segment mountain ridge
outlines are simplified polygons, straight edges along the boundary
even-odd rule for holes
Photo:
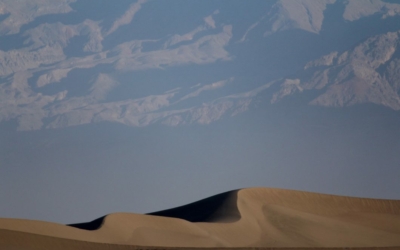
[[[324,90],[322,94],[309,104],[339,107],[370,102],[396,110],[400,109],[399,87],[398,31],[384,32],[374,28],[371,33],[360,31],[360,42],[353,44],[341,38],[341,46],[322,40],[332,29],[333,35],[344,36],[351,30],[364,25],[363,20],[381,25],[400,17],[400,4],[384,2],[379,0],[365,1],[342,1],[328,0],[315,3],[309,0],[293,1],[281,0],[272,2],[256,15],[246,18],[232,16],[232,11],[218,4],[185,26],[185,32],[176,33],[174,27],[170,27],[169,34],[161,37],[155,33],[151,37],[124,35],[119,32],[140,28],[138,24],[147,17],[142,12],[151,14],[148,1],[138,1],[127,5],[123,13],[105,14],[106,23],[97,18],[74,22],[68,21],[68,16],[83,10],[75,10],[76,1],[58,0],[50,5],[44,0],[36,0],[26,7],[16,2],[2,2],[0,12],[5,15],[0,25],[3,37],[15,40],[13,49],[0,50],[0,122],[17,120],[19,124],[17,129],[23,131],[60,128],[100,122],[114,122],[136,127],[143,127],[157,123],[173,126],[196,124],[208,124],[249,111],[254,103],[256,94],[266,91],[273,94],[272,99],[265,102],[275,103],[284,97],[310,90]],[[308,53],[301,53],[297,50],[313,50],[305,44],[296,44],[296,39],[304,36],[304,42],[317,40],[324,44],[313,53],[314,61],[305,60]],[[298,48],[292,54],[285,54],[279,43]],[[290,62],[291,66],[282,70],[281,75],[271,72],[279,70],[274,62],[276,58],[283,67]],[[165,73],[173,68],[183,77],[171,76],[164,82]],[[137,86],[125,89],[135,92],[135,99],[127,94],[123,86]],[[207,88],[196,92],[193,88],[199,84]],[[269,74],[258,64],[271,66]],[[194,75],[189,78],[182,75],[187,69]],[[264,54],[254,52],[252,47],[265,50]],[[280,85],[280,91],[272,90],[271,85]],[[341,23],[343,29],[331,24],[336,21]],[[186,95],[185,99],[177,100],[178,96]],[[304,66],[304,72],[295,72]],[[218,86],[217,82],[230,82]],[[172,85],[169,89],[160,85]],[[17,18],[21,22],[11,22]],[[321,56],[322,51],[330,51]],[[356,35],[349,40],[355,41]],[[215,71],[214,66],[222,70]]]

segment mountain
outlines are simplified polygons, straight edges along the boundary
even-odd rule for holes
[[[322,41],[328,32],[336,36],[344,36],[352,23],[359,22],[350,29],[361,28],[365,18],[380,17],[377,26],[397,20],[400,9],[400,4],[378,1],[290,1],[284,0],[267,3],[255,3],[246,8],[262,7],[259,11],[253,11],[254,15],[244,17],[244,10],[235,16],[219,2],[206,6],[212,10],[195,18],[188,25],[175,25],[156,33],[164,19],[155,20],[156,30],[140,33],[140,23],[145,22],[151,14],[144,14],[164,4],[139,1],[128,4],[125,10],[94,15],[91,11],[84,17],[87,5],[74,1],[38,1],[26,5],[13,1],[3,1],[0,8],[2,15],[0,26],[3,41],[0,47],[0,96],[0,121],[18,120],[18,130],[35,130],[45,128],[59,128],[105,121],[121,123],[130,126],[145,126],[155,123],[162,123],[172,126],[195,123],[208,124],[227,116],[237,115],[248,110],[255,94],[271,85],[265,83],[282,78],[287,79],[276,82],[281,86],[281,90],[273,94],[272,103],[291,93],[312,89],[328,89],[310,104],[329,106],[342,106],[358,103],[371,102],[398,110],[400,106],[398,94],[398,67],[397,52],[398,31],[376,34],[357,45],[351,44],[345,45],[346,51],[331,50],[325,56],[320,53],[335,47],[335,41]],[[276,57],[284,62],[293,59],[298,61],[294,65],[285,67],[279,64],[281,75],[263,71],[257,64],[263,61],[266,66],[274,63]],[[136,89],[128,85],[147,86],[148,90],[126,96],[126,92]],[[307,63],[307,55],[297,52],[306,49],[319,58]],[[344,29],[329,31],[332,21],[343,22]],[[286,78],[305,65],[303,77]],[[286,46],[296,49],[291,59],[284,51]],[[183,80],[176,78],[188,70],[193,76]],[[322,43],[322,48],[306,48],[311,38],[311,44]],[[207,65],[219,65],[219,73],[214,73]],[[189,4],[181,4],[181,8],[190,8]],[[282,52],[275,50],[280,42]],[[175,72],[172,76],[162,71]],[[204,9],[205,4],[195,3]],[[248,74],[258,76],[245,78]],[[177,18],[185,18],[181,13]]]
[[[293,77],[294,79],[288,78],[280,81],[281,89],[275,93],[271,102],[273,103],[286,96],[296,93],[311,90],[319,90],[321,93],[309,103],[314,105],[342,107],[350,105],[366,103],[372,103],[386,106],[395,110],[400,110],[400,90],[398,80],[400,69],[400,65],[399,32],[390,32],[385,34],[369,38],[365,41],[357,45],[352,49],[339,53],[336,51],[308,63],[304,66],[304,71]]]

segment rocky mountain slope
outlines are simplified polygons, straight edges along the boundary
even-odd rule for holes
[[[236,17],[216,3],[215,8],[207,11],[184,28],[170,27],[146,36],[129,30],[137,30],[147,17],[140,14],[154,15],[155,4],[140,0],[126,5],[124,11],[108,12],[103,17],[78,16],[88,8],[79,6],[80,1],[49,1],[34,0],[27,5],[14,1],[0,1],[0,32],[2,36],[0,47],[0,122],[18,120],[18,130],[35,130],[43,128],[57,128],[103,121],[117,122],[131,126],[145,126],[155,123],[164,123],[172,126],[195,123],[208,124],[223,117],[236,115],[249,109],[259,93],[268,90],[273,96],[271,102],[276,103],[283,97],[316,89],[322,93],[309,104],[327,106],[343,106],[365,103],[383,105],[396,110],[400,109],[399,85],[398,81],[400,68],[398,42],[400,26],[391,28],[392,32],[385,32],[368,37],[361,37],[358,44],[341,45],[346,51],[338,51],[327,41],[324,46],[325,55],[310,50],[310,54],[318,54],[320,58],[302,65],[308,57],[292,55],[296,62],[293,66],[284,69],[277,79],[277,73],[265,73],[263,67],[255,74],[251,72],[260,67],[253,57],[269,65],[274,65],[274,60],[293,61],[278,51],[269,51],[265,44],[277,46],[282,42],[305,51],[307,44],[299,44],[297,39],[301,37],[317,41],[327,33],[331,19],[327,20],[328,13],[334,14],[336,22],[343,22],[345,27],[353,25],[357,28],[367,19],[378,18],[376,26],[399,17],[400,5],[379,0],[325,1],[294,1],[282,0],[268,3],[268,6],[256,7],[263,10],[245,19],[240,14]],[[150,91],[134,92],[134,97],[114,97],[127,93],[122,89],[129,85],[147,87],[149,77],[141,79],[134,77],[152,71],[151,81],[159,83]],[[179,76],[190,70],[195,74],[184,82]],[[165,72],[180,72],[165,82]],[[242,75],[257,75],[258,79],[246,78]],[[295,73],[303,65],[305,72]],[[151,34],[143,28],[143,34]],[[288,48],[281,47],[282,52]]]
[[[275,93],[271,102],[274,103],[286,96],[311,90],[320,90],[321,94],[309,103],[315,105],[344,107],[350,105],[365,103],[372,103],[389,107],[395,110],[400,110],[400,92],[399,83],[400,63],[399,32],[391,32],[370,38],[363,42],[355,46],[355,48],[339,53],[335,51],[316,60],[310,62],[305,65],[304,71],[294,76],[293,79],[285,79],[280,82],[281,86],[280,90]]]

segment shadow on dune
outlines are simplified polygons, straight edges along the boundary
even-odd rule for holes
[[[240,219],[240,214],[236,205],[237,199],[237,194],[238,190],[230,191],[223,193],[192,203],[182,206],[170,209],[146,214],[147,215],[182,219],[191,222],[233,222]],[[106,216],[104,216],[89,222],[83,223],[69,224],[66,226],[74,227],[80,229],[92,231],[99,229],[102,225]]]
[[[87,230],[93,231],[99,229],[103,223],[104,219],[107,216],[103,216],[90,222],[83,223],[69,224],[67,226],[75,227],[75,228]]]
[[[220,194],[186,205],[166,210],[150,213],[148,215],[160,216],[165,217],[177,218],[185,220],[192,222],[214,222],[218,221],[223,222],[232,222],[240,219],[240,214],[237,208],[236,202],[237,200],[237,191],[231,191]]]

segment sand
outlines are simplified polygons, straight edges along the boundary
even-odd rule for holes
[[[128,213],[111,214],[89,223],[78,224],[70,226],[40,221],[13,219],[0,219],[0,249],[20,250],[47,249],[152,249],[172,247],[221,248],[251,249],[262,248],[294,248],[298,249],[317,248],[354,248],[371,249],[375,247],[391,249],[400,249],[400,200],[386,200],[357,198],[269,188],[251,188],[228,192],[184,206],[147,215]]]

